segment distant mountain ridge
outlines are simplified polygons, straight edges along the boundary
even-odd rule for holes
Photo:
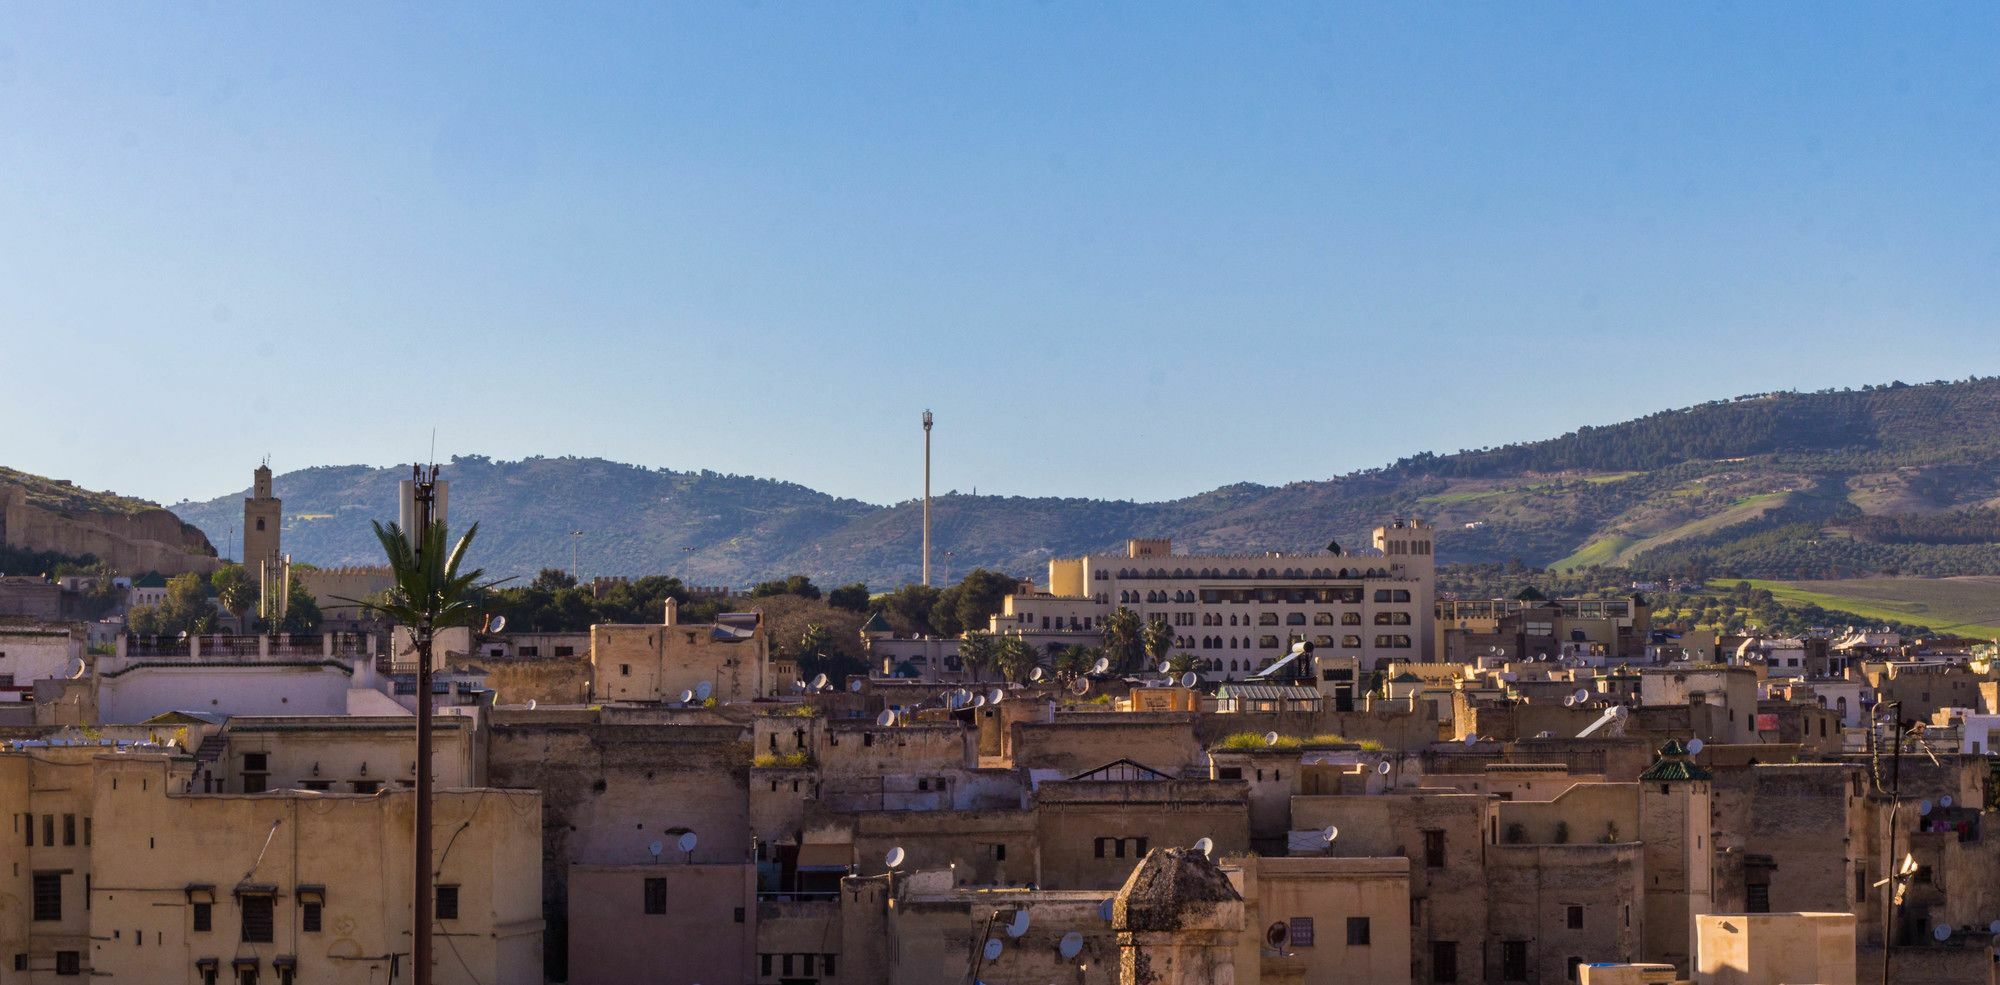
[[[1957,574],[2000,574],[2000,546],[1988,538],[2000,499],[2000,378],[1741,397],[1500,448],[1412,456],[1383,468],[1279,486],[1235,484],[1177,500],[1149,503],[1047,497],[941,496],[933,507],[933,565],[944,580],[981,566],[1038,578],[1048,557],[1119,548],[1127,538],[1166,536],[1187,552],[1316,551],[1332,540],[1355,547],[1383,517],[1416,515],[1438,523],[1440,561],[1574,566],[1621,564],[1710,574],[1811,577],[1894,569]],[[647,468],[588,458],[533,458],[512,462],[463,455],[446,466],[453,526],[482,522],[476,561],[495,573],[525,575],[543,567],[569,567],[573,530],[583,575],[676,574],[698,583],[733,585],[802,572],[823,584],[861,580],[879,589],[918,578],[921,504],[875,505],[772,479]],[[296,558],[324,565],[376,562],[367,520],[392,517],[400,468],[331,465],[278,475],[276,492],[284,500],[285,546]],[[240,553],[241,500],[245,493],[171,507],[229,554]]]

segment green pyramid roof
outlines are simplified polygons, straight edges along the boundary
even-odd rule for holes
[[[860,630],[863,634],[879,632],[885,633],[894,631],[885,618],[880,610],[875,610]]]
[[[1659,751],[1660,759],[1638,776],[1641,781],[1667,782],[1680,781],[1711,780],[1711,774],[1688,759],[1688,750],[1678,739],[1670,739]]]

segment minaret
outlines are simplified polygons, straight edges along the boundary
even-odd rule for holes
[[[242,562],[251,581],[259,586],[259,613],[269,618],[269,606],[282,601],[276,594],[284,590],[281,544],[281,501],[273,493],[272,473],[266,459],[253,473],[252,495],[244,500],[243,541]]]
[[[924,484],[922,546],[922,582],[927,587],[931,585],[930,534],[931,492],[930,488],[931,474],[931,448],[930,437],[933,424],[933,416],[931,411],[927,409],[922,413],[922,425],[924,433]]]

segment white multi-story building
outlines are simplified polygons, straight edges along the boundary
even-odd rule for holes
[[[1021,636],[1044,651],[1072,644],[1095,645],[1101,641],[1103,621],[1120,607],[1133,610],[1144,624],[1165,620],[1178,634],[1174,651],[1203,660],[1208,676],[1228,680],[1246,678],[1279,659],[1298,641],[1310,641],[1321,656],[1355,659],[1364,670],[1391,660],[1421,660],[1434,649],[1434,539],[1430,525],[1401,518],[1374,530],[1372,550],[1337,554],[1175,555],[1168,540],[1132,540],[1125,551],[1050,561],[1048,590],[1010,595],[989,628],[996,633]]]

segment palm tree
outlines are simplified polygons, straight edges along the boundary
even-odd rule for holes
[[[1145,626],[1142,639],[1146,655],[1150,658],[1149,663],[1155,665],[1159,662],[1165,660],[1178,640],[1173,628],[1162,618],[1156,618]]]
[[[994,662],[1005,680],[1022,682],[1037,662],[1036,649],[1020,636],[1010,635],[1000,641],[994,657]]]
[[[1073,645],[1063,649],[1052,658],[1052,666],[1059,680],[1065,683],[1087,674],[1099,658],[1103,656],[1101,648]]]
[[[385,553],[394,582],[389,591],[370,600],[341,599],[412,629],[418,658],[416,714],[417,736],[413,964],[415,985],[429,985],[432,980],[433,861],[432,848],[432,674],[434,633],[442,629],[472,625],[478,618],[478,599],[490,584],[481,584],[482,570],[461,571],[462,562],[479,526],[475,522],[448,552],[448,535],[444,521],[430,522],[416,544],[396,525],[377,522],[373,530]]]
[[[972,674],[973,681],[977,682],[980,668],[994,664],[998,654],[998,643],[991,633],[972,631],[964,634],[959,645],[959,655],[961,660]]]
[[[1110,657],[1114,666],[1122,671],[1134,669],[1145,657],[1143,631],[1138,614],[1131,609],[1121,606],[1102,622],[1103,648],[1106,655]]]

